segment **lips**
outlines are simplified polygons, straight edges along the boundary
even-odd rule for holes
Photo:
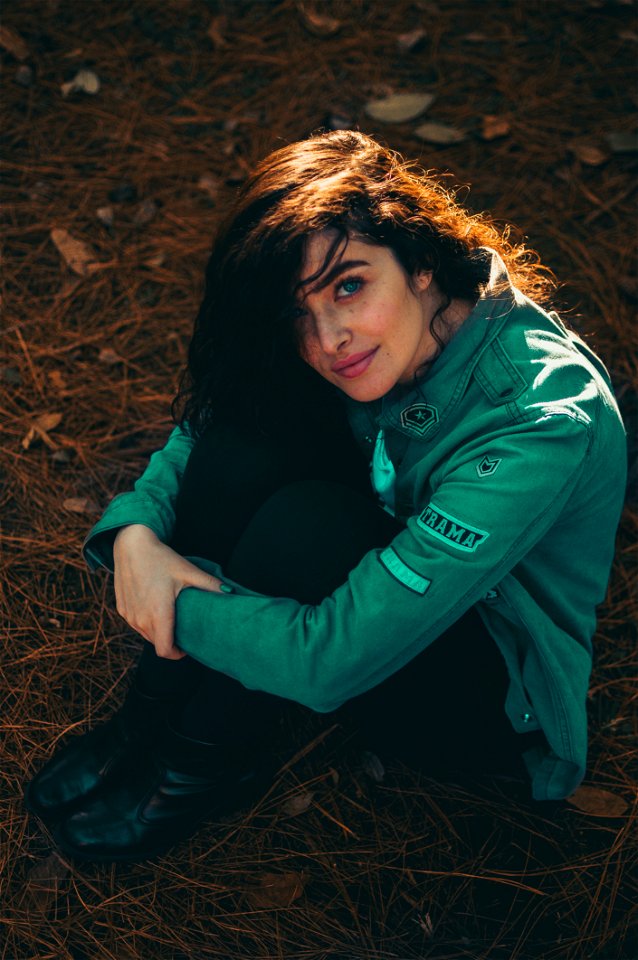
[[[372,362],[379,348],[377,347],[370,351],[353,355],[345,360],[333,365],[332,370],[339,375],[348,379],[352,379],[359,376],[366,371]]]
[[[378,348],[373,348],[375,349],[352,355],[344,360],[340,361],[333,365],[331,369],[335,372],[339,373],[350,367],[358,365],[362,361],[373,355]]]

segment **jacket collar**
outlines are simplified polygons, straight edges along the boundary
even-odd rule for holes
[[[498,335],[516,303],[516,292],[512,285],[505,265],[499,254],[491,248],[481,248],[489,259],[489,278],[473,310],[423,377],[414,385],[398,385],[377,401],[363,403],[347,398],[348,402],[356,408],[367,408],[381,428],[391,428],[429,442],[437,433],[464,393],[467,384],[483,352]]]

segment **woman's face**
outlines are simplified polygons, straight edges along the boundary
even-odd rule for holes
[[[366,402],[380,398],[398,383],[409,383],[418,369],[436,354],[437,345],[429,330],[430,321],[439,303],[430,272],[416,273],[414,280],[416,295],[409,287],[407,274],[389,247],[371,245],[351,236],[339,259],[334,261],[321,278],[311,284],[304,303],[298,303],[297,328],[301,336],[301,357],[322,376],[355,400]],[[333,228],[313,233],[307,241],[300,279],[312,276],[320,269],[336,232]],[[314,288],[330,277],[330,282],[321,291]]]

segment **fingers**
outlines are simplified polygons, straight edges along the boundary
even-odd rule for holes
[[[117,604],[117,612],[133,630],[154,646],[157,655],[167,659],[181,660],[186,654],[174,645],[174,605],[170,605],[163,611],[159,613],[158,623],[140,623],[131,615],[127,611],[123,605]]]
[[[187,562],[189,568],[183,577],[183,583],[182,587],[189,586],[208,591],[216,592],[220,592],[221,582],[217,577],[206,573],[194,565]]]
[[[165,614],[161,622],[153,633],[155,650],[158,656],[168,659],[181,659],[185,654],[174,645],[174,605],[171,605],[170,612]]]

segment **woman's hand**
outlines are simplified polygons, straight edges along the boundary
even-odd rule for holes
[[[202,571],[159,540],[150,528],[140,524],[133,524],[125,526],[116,534],[113,547],[116,610],[134,630],[155,646],[156,655],[169,659],[180,659],[187,655],[174,645],[175,600],[184,587],[191,586],[205,590],[221,592],[219,579]]]

